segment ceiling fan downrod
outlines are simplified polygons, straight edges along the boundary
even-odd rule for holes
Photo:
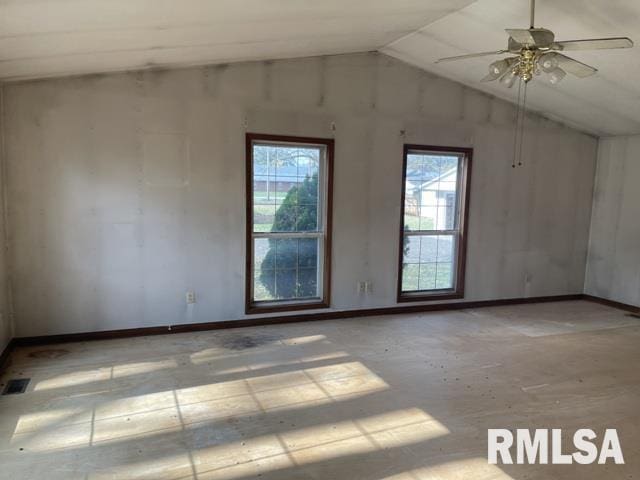
[[[530,5],[530,28],[532,29],[536,27],[534,27],[535,7],[535,0],[531,0]]]

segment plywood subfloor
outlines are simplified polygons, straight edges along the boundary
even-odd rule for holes
[[[455,312],[344,320],[26,348],[13,352],[12,364],[1,379],[26,376],[32,379],[26,394],[0,397],[0,479],[279,479],[366,480],[465,479],[639,479],[640,407],[640,321],[616,310],[588,302],[565,302]],[[563,428],[570,436],[577,428],[592,428],[602,436],[603,428],[617,428],[627,464],[616,466],[493,466],[486,463],[487,428],[538,428]]]

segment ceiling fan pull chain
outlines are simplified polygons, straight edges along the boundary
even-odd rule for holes
[[[521,129],[520,138],[520,145],[518,155],[518,161],[519,159],[518,165],[523,167],[522,154],[524,139],[525,128],[526,114],[526,110],[527,88],[527,83],[525,83],[524,88],[523,98],[521,110],[522,112],[521,116],[522,116],[520,124],[520,131]]]
[[[521,96],[522,81],[519,77],[518,82],[517,100],[516,109],[514,130],[513,150],[512,161],[512,168],[516,169],[516,158],[518,150],[518,130],[520,116]]]

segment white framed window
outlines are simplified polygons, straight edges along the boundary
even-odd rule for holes
[[[329,307],[331,220],[331,182],[333,151],[333,140],[256,134],[247,134],[247,253],[246,312],[252,313]]]
[[[398,286],[398,301],[438,300],[464,297],[464,286],[468,200],[472,150],[465,148],[405,145],[403,165],[402,213],[401,217]]]

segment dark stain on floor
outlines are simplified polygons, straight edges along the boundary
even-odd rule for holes
[[[230,350],[242,350],[254,348],[262,346],[279,340],[281,338],[277,335],[263,334],[258,333],[256,334],[228,334],[221,338],[221,346]]]

